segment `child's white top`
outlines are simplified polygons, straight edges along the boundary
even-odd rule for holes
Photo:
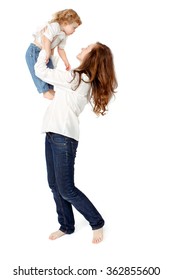
[[[61,30],[59,23],[55,22],[51,23],[47,23],[38,28],[33,34],[34,37],[41,46],[42,46],[42,43],[41,36],[44,35],[51,41],[51,49],[56,48],[54,47],[58,46],[62,49],[64,49],[66,43],[67,37],[67,36],[64,31]],[[46,32],[45,30],[46,28]]]
[[[46,54],[45,50],[42,50],[39,55],[37,62],[35,65],[35,72],[38,77],[48,83],[53,85],[56,92],[54,98],[51,102],[46,111],[43,121],[42,132],[52,132],[64,135],[72,138],[78,141],[79,137],[79,123],[78,116],[83,110],[85,106],[88,102],[90,94],[91,84],[86,82],[88,81],[88,77],[83,73],[82,76],[83,81],[81,81],[80,86],[75,90],[73,90],[77,84],[78,78],[71,82],[73,77],[72,72],[55,69],[49,69],[45,63],[46,59]]]

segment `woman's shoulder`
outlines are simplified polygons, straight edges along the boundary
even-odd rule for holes
[[[81,76],[83,81],[85,82],[89,82],[89,77],[84,73],[83,72]]]
[[[68,71],[70,72],[70,77],[71,75],[72,79],[78,82],[79,80],[79,73],[76,72],[74,75],[74,70],[70,70],[72,71]],[[82,81],[87,82],[89,82],[89,77],[84,73],[82,73],[81,77]]]

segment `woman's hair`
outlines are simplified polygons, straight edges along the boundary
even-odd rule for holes
[[[91,83],[91,98],[93,105],[93,111],[98,115],[104,115],[107,110],[107,106],[111,98],[116,91],[118,84],[115,72],[114,65],[113,56],[111,50],[105,45],[97,42],[90,52],[86,56],[80,66],[74,70],[74,79],[77,73],[79,76],[79,80],[78,87],[82,79],[82,74],[85,73],[89,78],[89,83]]]
[[[82,22],[78,14],[72,9],[64,9],[66,10],[59,11],[54,14],[53,13],[52,20],[51,19],[50,23],[57,22],[60,24],[64,24],[65,25],[75,23],[79,24],[78,25],[78,26],[82,24]]]

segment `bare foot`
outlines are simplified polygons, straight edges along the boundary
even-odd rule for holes
[[[96,244],[100,243],[103,239],[103,226],[102,228],[95,230],[93,230],[93,238],[92,243]]]
[[[48,98],[46,99],[52,100],[54,97],[55,91],[54,90],[50,90],[48,91],[43,93],[44,98]]]
[[[54,240],[61,237],[62,236],[66,234],[67,233],[60,231],[62,230],[58,230],[58,231],[51,233],[49,237],[50,240]]]

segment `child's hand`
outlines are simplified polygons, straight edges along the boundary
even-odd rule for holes
[[[66,70],[68,71],[72,68],[71,67],[69,63],[66,63],[65,66],[66,66]]]

